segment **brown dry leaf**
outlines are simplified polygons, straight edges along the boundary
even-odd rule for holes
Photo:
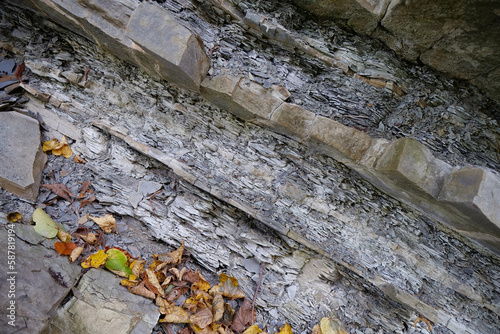
[[[190,317],[190,323],[194,325],[201,329],[203,329],[211,324],[213,320],[213,316],[211,310],[208,308],[204,308],[195,314]]]
[[[223,272],[220,276],[221,283],[214,287],[211,291],[215,293],[218,292],[222,293],[223,296],[231,299],[244,298],[245,296],[244,294],[238,286],[238,283],[236,278],[225,275]]]
[[[70,191],[67,187],[67,186],[61,183],[57,183],[55,184],[44,184],[40,186],[47,189],[48,189],[55,194],[60,197],[70,202],[72,202],[70,196],[75,197]]]
[[[65,231],[61,229],[58,229],[57,233],[57,237],[63,242],[66,243],[70,241],[71,239],[71,235]]]
[[[158,254],[153,254],[153,257],[158,260],[165,263],[170,264],[180,264],[184,250],[184,241],[182,241],[182,243],[180,247],[176,250],[172,252],[168,253]]]
[[[292,330],[290,325],[287,323],[286,322],[284,326],[280,328],[280,330],[278,334],[292,334]]]
[[[158,270],[157,270],[160,265],[164,265],[163,264],[162,262],[158,260],[154,260],[149,266],[149,269],[157,271],[160,271]]]
[[[225,303],[224,306],[224,313],[221,321],[220,321],[223,326],[229,327],[229,326],[232,322],[234,317],[235,311],[228,303]],[[229,329],[228,331],[232,333],[231,329],[230,331]]]
[[[423,317],[418,317],[414,322],[414,326],[416,329],[418,322],[424,322],[427,326],[429,332],[433,331],[432,330],[432,326],[431,322],[427,319]]]
[[[80,256],[84,249],[83,247],[76,247],[72,252],[69,257],[70,263],[73,263]]]
[[[166,296],[167,301],[172,302],[178,299],[178,298],[189,290],[189,287],[175,287],[177,288],[173,288],[169,293],[168,291],[167,298]]]
[[[189,316],[187,312],[183,309],[181,307],[173,305],[171,312],[167,314],[166,315],[163,319],[160,319],[160,322],[175,323],[189,323]]]
[[[115,218],[110,214],[106,214],[105,216],[101,217],[93,217],[89,215],[89,218],[93,220],[96,224],[98,224],[103,231],[108,234],[114,231],[115,232],[117,233],[116,222]]]
[[[222,318],[224,314],[224,302],[222,294],[218,293],[217,292],[214,296],[212,305],[213,319],[214,322],[217,322],[222,319]]]
[[[88,220],[89,214],[87,214],[79,218],[77,222],[79,224],[77,225],[82,225],[86,223]]]
[[[75,236],[79,236],[81,239],[90,244],[94,244],[98,239],[98,235],[94,233],[88,233],[87,235],[79,234],[75,234]]]
[[[244,331],[247,326],[255,322],[256,319],[252,319],[252,306],[250,302],[245,298],[242,304],[234,316],[232,324],[230,328],[234,331],[239,333]],[[255,314],[254,317],[255,318]]]
[[[312,333],[310,334],[322,334],[320,325],[318,324],[316,324],[312,329]]]
[[[199,280],[199,276],[200,277],[198,272],[193,272],[190,268],[189,270],[185,272],[182,278],[185,281],[191,283],[193,283]]]
[[[155,302],[158,307],[161,314],[166,314],[171,313],[172,309],[172,307],[175,305],[172,303],[170,303],[160,296],[156,296],[156,298]]]
[[[177,334],[191,334],[192,332],[191,328],[189,327],[185,327],[181,329],[180,329]]]
[[[75,248],[77,248],[76,244],[72,243],[73,242],[68,243],[62,242],[56,242],[54,246],[55,250],[61,255],[67,255],[67,256],[71,255],[71,254]]]
[[[79,196],[84,196],[85,194],[88,190],[91,184],[91,182],[87,180],[83,182],[80,190]]]
[[[147,298],[154,299],[155,299],[156,296],[154,292],[151,291],[146,288],[144,282],[141,282],[139,285],[129,288],[129,291],[133,293],[134,294],[140,295]]]
[[[139,276],[144,272],[144,270],[146,262],[145,260],[134,260],[130,266],[134,275]]]
[[[325,317],[321,319],[320,324],[322,334],[348,334],[341,322],[336,316],[332,315],[331,317]]]
[[[80,202],[79,210],[80,210],[85,206],[88,204],[89,204],[95,201],[96,199],[95,195],[91,195],[88,199],[85,199]]]
[[[208,326],[203,329],[199,331],[196,331],[195,329],[196,334],[215,334],[219,333],[210,326]],[[192,326],[195,327],[197,326]]]
[[[168,276],[168,278],[167,276],[163,282],[162,282],[161,286],[164,290],[165,289],[169,286],[171,281],[172,281],[173,277],[172,276]]]
[[[15,222],[19,221],[22,217],[21,213],[17,212],[12,212],[8,213],[6,218],[8,222],[14,223]]]
[[[195,273],[198,275],[198,279],[192,284],[191,288],[192,290],[196,290],[198,289],[207,292],[210,288],[211,287],[209,283],[205,280],[201,273],[200,273],[197,269]]]
[[[74,161],[77,163],[86,164],[86,160],[81,157],[82,156],[76,155],[74,157]]]
[[[146,269],[146,273],[149,281],[151,285],[153,285],[156,289],[158,294],[162,296],[163,297],[165,297],[165,292],[161,286],[155,274],[155,272],[149,269]]]
[[[258,334],[262,332],[258,325],[253,325],[249,327],[242,333],[245,334]]]
[[[171,268],[169,271],[173,274],[174,274],[178,281],[181,281],[184,274],[185,272],[186,274],[187,268],[185,267],[183,267],[180,271],[176,268]]]

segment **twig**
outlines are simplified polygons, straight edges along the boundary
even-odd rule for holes
[[[260,286],[262,281],[262,277],[263,271],[265,264],[263,263],[262,262],[260,270],[259,279],[256,288],[255,294],[251,306],[252,304],[252,314],[251,312],[252,325],[254,322],[254,308],[256,300]]]
[[[161,189],[152,194],[149,198],[150,205],[152,208],[153,212],[157,212],[155,210],[155,208],[152,202],[153,197],[160,193],[162,191]]]
[[[86,69],[85,68],[84,77],[84,81],[87,81],[88,77],[88,73],[91,69],[90,65],[89,67],[88,65]]]

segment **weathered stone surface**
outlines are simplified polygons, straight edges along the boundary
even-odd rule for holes
[[[316,116],[315,114],[297,105],[289,103],[282,103],[271,116],[271,127],[278,131],[289,135],[296,136],[300,139],[305,139],[311,130],[312,124]]]
[[[413,189],[419,190],[429,194],[435,198],[437,198],[439,192],[444,178],[451,170],[451,166],[435,158],[432,154],[429,149],[415,140],[407,138],[402,138],[395,141],[385,149],[385,152],[376,165],[377,171],[385,173],[393,180],[397,179],[400,187],[406,191]]]
[[[6,221],[5,214],[0,212],[0,248],[5,251],[5,260],[7,260],[7,248],[15,253],[15,263],[12,268],[5,267],[0,274],[0,291],[3,296],[0,300],[1,313],[0,324],[3,332],[10,333],[21,333],[25,334],[38,333],[47,323],[50,316],[49,311],[61,302],[75,283],[81,269],[78,265],[69,263],[68,258],[58,256],[53,247],[54,241],[47,241],[33,230],[33,226],[14,223],[13,232],[5,228]],[[8,307],[11,301],[15,301],[15,327],[8,325]],[[8,239],[10,235],[14,241],[15,249],[8,248]],[[8,294],[12,287],[13,292],[12,299]],[[48,243],[48,247],[41,246],[41,242]],[[13,276],[14,280],[6,281]],[[10,282],[14,283],[11,288]]]
[[[445,180],[443,186],[439,195],[439,199],[450,203],[464,214],[472,218],[477,227],[476,232],[496,234],[500,236],[500,179],[498,175],[486,169],[478,167],[465,167],[453,171]]]
[[[172,81],[188,89],[198,91],[200,84],[206,76],[209,66],[209,61],[204,51],[202,42],[186,28],[178,23],[172,15],[162,8],[154,4],[143,2],[138,7],[131,17],[126,30],[126,35],[144,50],[148,55],[144,61],[140,60],[141,65],[158,74],[167,80]]]
[[[92,269],[83,276],[75,290],[74,296],[60,308],[42,333],[51,334],[78,333],[100,334],[105,333],[129,333],[133,334],[150,333],[158,321],[159,315],[158,309],[151,300],[131,293],[124,287],[119,284],[121,279],[115,275],[103,269]]]
[[[0,186],[5,189],[21,197],[34,201],[37,197],[43,169],[46,161],[46,156],[42,151],[40,136],[39,123],[34,119],[16,112],[0,112],[0,146]]]
[[[321,116],[317,116],[314,121],[309,137],[309,141],[314,145],[318,145],[328,154],[338,160],[343,162],[356,161],[362,158],[366,150],[370,147],[371,139],[367,134],[353,128],[345,126],[329,118]]]
[[[202,95],[208,100],[216,105],[222,109],[226,110],[233,113],[242,108],[232,101],[232,95],[238,83],[242,79],[239,77],[225,74],[227,75],[222,75],[216,76],[212,78],[206,78],[201,84],[200,90]]]

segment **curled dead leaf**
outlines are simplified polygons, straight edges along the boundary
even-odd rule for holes
[[[17,212],[11,212],[7,214],[7,221],[12,223],[16,222],[20,220],[22,216],[21,213]]]
[[[160,322],[175,323],[189,323],[189,316],[187,312],[183,309],[181,307],[177,306],[174,305],[169,313],[165,315],[164,319],[160,319]]]
[[[218,293],[216,293],[213,298],[212,308],[213,316],[213,322],[217,322],[222,319],[222,318],[224,314],[224,302],[222,294]]]
[[[54,138],[53,140],[49,141],[45,141],[42,148],[44,152],[51,151],[53,155],[59,156],[57,155],[62,155],[66,158],[70,158],[73,154],[73,153],[65,136],[64,135],[60,141],[58,139]]]
[[[154,287],[156,291],[153,292],[157,293],[163,297],[165,297],[165,292],[161,286],[155,274],[155,272],[149,269],[146,269],[146,273],[148,278],[149,283]]]
[[[115,232],[117,233],[116,222],[115,218],[110,214],[106,214],[105,216],[101,217],[95,217],[89,216],[89,218],[93,220],[96,224],[98,224],[103,231],[108,234],[114,231]]]
[[[180,247],[176,250],[172,252],[160,254],[153,254],[153,257],[158,260],[164,263],[171,264],[180,264],[184,250],[184,241],[183,241]]]
[[[170,303],[160,296],[157,295],[155,301],[156,304],[159,308],[160,313],[163,314],[167,314],[172,312],[172,309],[174,305],[173,303]]]
[[[134,294],[140,295],[147,298],[151,299],[155,299],[156,296],[154,292],[151,291],[146,288],[144,282],[141,282],[140,284],[130,288],[128,290]]]
[[[280,330],[278,334],[292,334],[291,326],[287,323],[286,322],[284,326],[280,328]]]
[[[74,157],[74,161],[77,163],[86,164],[86,160],[81,157],[82,156],[76,155]]]
[[[262,332],[258,325],[253,325],[249,327],[242,333],[245,334],[258,334]]]
[[[57,233],[57,237],[63,242],[66,243],[70,241],[71,239],[71,235],[65,231],[61,229],[59,229]]]
[[[244,331],[247,326],[252,324],[256,321],[252,317],[252,306],[250,302],[245,298],[242,304],[235,314],[233,320],[232,324],[230,328],[234,331],[239,333]],[[254,317],[255,318],[255,314]]]
[[[195,314],[190,317],[190,323],[194,325],[201,329],[203,329],[211,324],[213,320],[213,316],[211,310],[208,308],[204,308]]]
[[[60,197],[68,201],[68,202],[72,202],[71,198],[69,197],[75,197],[70,191],[65,184],[61,183],[57,183],[53,184],[45,184],[41,185],[41,187],[48,189],[55,194]]]
[[[69,259],[71,264],[72,263],[80,256],[84,249],[83,247],[76,247],[71,253]]]

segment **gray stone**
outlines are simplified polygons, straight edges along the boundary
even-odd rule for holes
[[[342,162],[356,161],[362,158],[365,152],[371,146],[371,137],[361,131],[355,129],[344,125],[329,118],[321,116],[317,116],[314,121],[309,137],[309,141],[313,147],[317,146],[327,154]]]
[[[386,148],[384,153],[376,165],[376,170],[389,176],[402,189],[408,192],[411,189],[424,192],[436,198],[441,188],[444,178],[451,170],[451,166],[435,158],[429,149],[415,140],[407,138],[402,138],[395,141]]]
[[[13,328],[7,324],[8,307],[13,300],[16,310],[15,333],[23,333],[27,334],[38,333],[47,323],[50,317],[50,311],[63,300],[77,280],[81,267],[76,264],[70,264],[67,257],[59,256],[54,249],[49,249],[39,244],[44,238],[33,236],[33,226],[23,225],[18,223],[12,224],[14,233],[4,228],[6,222],[5,215],[0,213],[0,220],[2,227],[0,231],[0,248],[5,250],[5,260],[7,260],[7,248],[15,253],[15,263],[11,269],[5,266],[0,275],[0,291],[3,295],[0,299],[1,314],[0,325],[3,330]],[[15,283],[14,294],[9,298],[10,283],[6,279],[14,277]],[[14,241],[16,247],[12,250],[12,243],[8,243],[10,235]]]
[[[56,310],[56,314],[51,320],[48,327],[42,332],[48,334],[81,333],[97,334],[108,333],[129,333],[133,334],[150,333],[157,323],[160,314],[157,308],[151,300],[131,293],[124,287],[119,284],[121,279],[115,275],[103,269],[92,269],[83,276],[75,290],[74,296],[60,308]]]
[[[466,167],[453,171],[445,180],[443,186],[439,195],[439,199],[450,203],[462,213],[472,218],[471,223],[474,230],[479,232],[500,235],[500,179],[498,175],[484,168],[476,167]]]
[[[165,79],[192,90],[198,91],[200,84],[207,74],[209,67],[209,61],[203,49],[203,44],[200,39],[183,26],[179,24],[171,14],[157,5],[144,2],[138,6],[131,17],[126,30],[126,35],[138,45],[143,50],[145,58],[139,60],[140,64]]]
[[[47,157],[42,151],[40,133],[38,121],[34,119],[16,112],[1,112],[0,115],[0,148],[0,186],[5,189],[19,196],[34,202],[38,194],[42,173]]]

